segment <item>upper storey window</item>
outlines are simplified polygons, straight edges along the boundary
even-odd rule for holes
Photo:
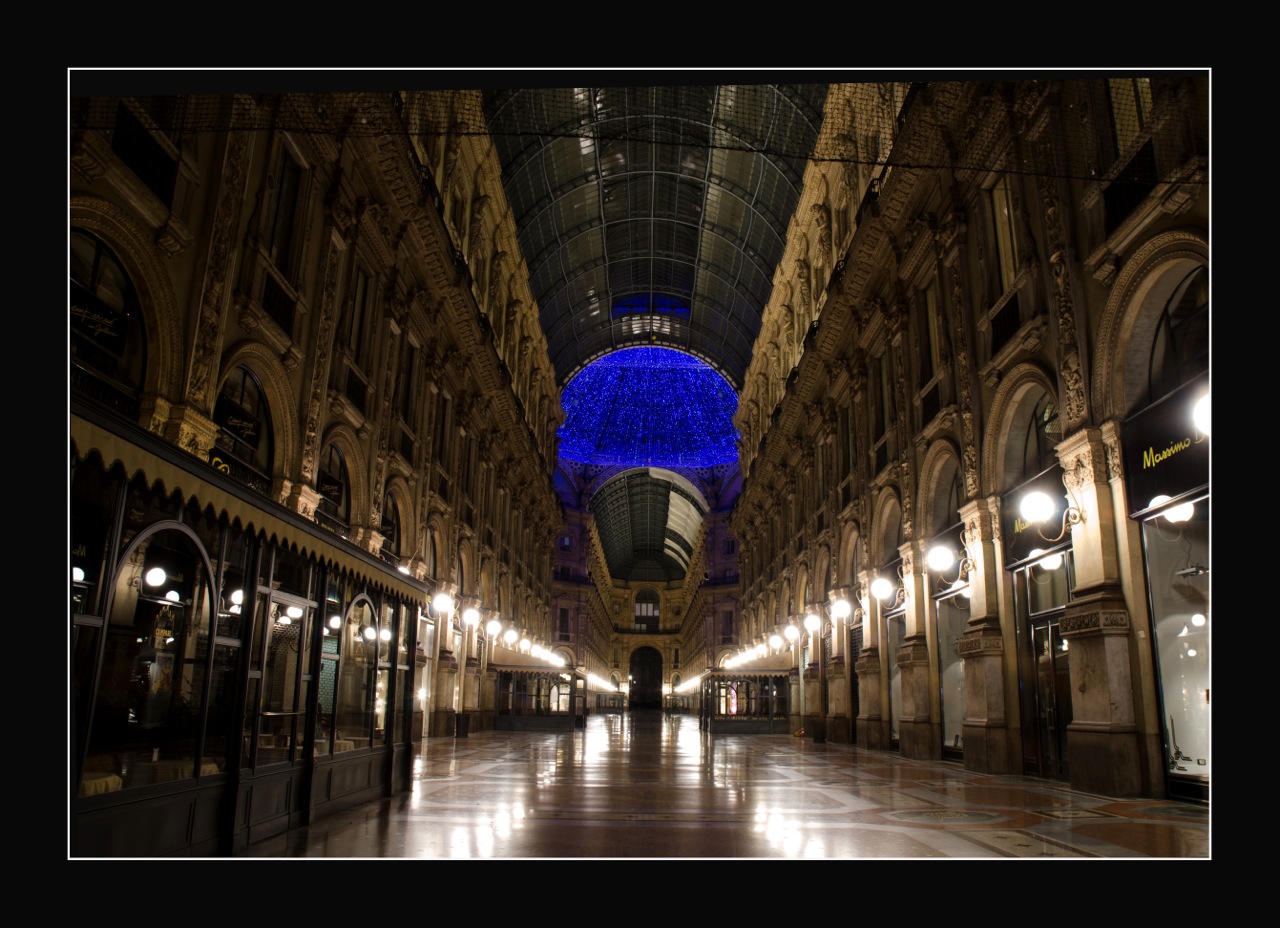
[[[1001,293],[1007,292],[1012,286],[1017,275],[1018,263],[1018,253],[1014,222],[1015,209],[1013,196],[1007,176],[1001,176],[989,191],[997,250],[999,281]]]
[[[350,504],[348,475],[342,453],[335,444],[330,443],[321,461],[317,487],[320,497],[316,512],[316,521],[323,527],[343,537],[347,536],[350,518]]]
[[[363,416],[368,414],[367,406],[369,389],[367,370],[368,340],[365,336],[369,322],[371,302],[371,279],[363,267],[357,264],[354,269],[350,296],[339,326],[338,339],[344,349],[346,363],[335,368],[335,375],[345,380],[340,389]]]
[[[1026,424],[1023,447],[1022,476],[1029,477],[1044,471],[1057,463],[1056,447],[1062,439],[1061,425],[1058,410],[1048,393],[1044,393],[1035,406]]]
[[[270,476],[272,465],[272,440],[270,412],[261,387],[250,371],[241,365],[232,370],[224,382],[215,407],[214,419],[219,429],[214,448],[210,451],[210,462],[220,470],[261,493],[269,493],[271,485]]]
[[[1151,82],[1149,78],[1108,79],[1107,84],[1111,107],[1113,135],[1117,156],[1122,156],[1130,150],[1146,126],[1152,106]]]
[[[1153,344],[1149,374],[1149,397],[1151,401],[1159,399],[1209,369],[1209,301],[1208,268],[1199,267],[1186,276],[1178,286],[1161,315]]]
[[[277,158],[266,228],[264,232],[264,245],[268,261],[274,273],[265,273],[261,298],[262,309],[277,323],[287,336],[292,338],[297,296],[296,285],[299,266],[301,213],[304,170],[283,144]]]
[[[114,253],[96,237],[74,228],[70,236],[70,319],[71,385],[77,394],[88,396],[131,418],[138,415],[138,400],[146,358],[146,342],[138,296],[127,273]]]
[[[893,390],[889,359],[885,354],[871,360],[871,374],[869,381],[872,405],[872,432],[873,474],[877,474],[885,468],[896,455],[896,446],[893,440],[894,411]]]

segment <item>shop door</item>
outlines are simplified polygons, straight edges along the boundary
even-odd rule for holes
[[[1067,728],[1072,719],[1072,712],[1068,649],[1066,640],[1061,637],[1058,624],[1054,623],[1032,627],[1033,652],[1035,657],[1037,734],[1038,750],[1037,766],[1040,776],[1067,780]]]
[[[1069,643],[1059,632],[1073,580],[1073,563],[1069,551],[1044,557],[1015,570],[1015,596],[1017,603],[1021,717],[1023,730],[1023,769],[1026,774],[1056,779],[1068,779],[1067,729],[1073,719],[1069,671]]]

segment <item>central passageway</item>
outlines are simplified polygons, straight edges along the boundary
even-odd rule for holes
[[[968,772],[958,763],[909,760],[897,754],[782,735],[709,735],[699,729],[696,716],[667,714],[654,710],[589,716],[585,728],[569,732],[481,732],[462,739],[428,739],[416,760],[413,791],[361,806],[251,846],[239,857],[485,859],[520,858],[1209,858],[1209,811],[1204,806],[1165,800],[1121,800],[1075,792],[1064,783],[1021,776],[997,776]]]

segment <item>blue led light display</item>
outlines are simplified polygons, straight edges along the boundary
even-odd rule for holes
[[[739,397],[729,383],[706,363],[674,349],[644,346],[617,350],[587,365],[566,384],[561,399],[567,421],[558,431],[560,457],[587,464],[704,467],[737,462],[737,433],[732,421]]]

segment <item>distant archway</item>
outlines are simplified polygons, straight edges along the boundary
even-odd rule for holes
[[[655,649],[650,647],[640,647],[632,653],[629,666],[629,708],[662,708],[662,671],[663,667],[661,654]]]

